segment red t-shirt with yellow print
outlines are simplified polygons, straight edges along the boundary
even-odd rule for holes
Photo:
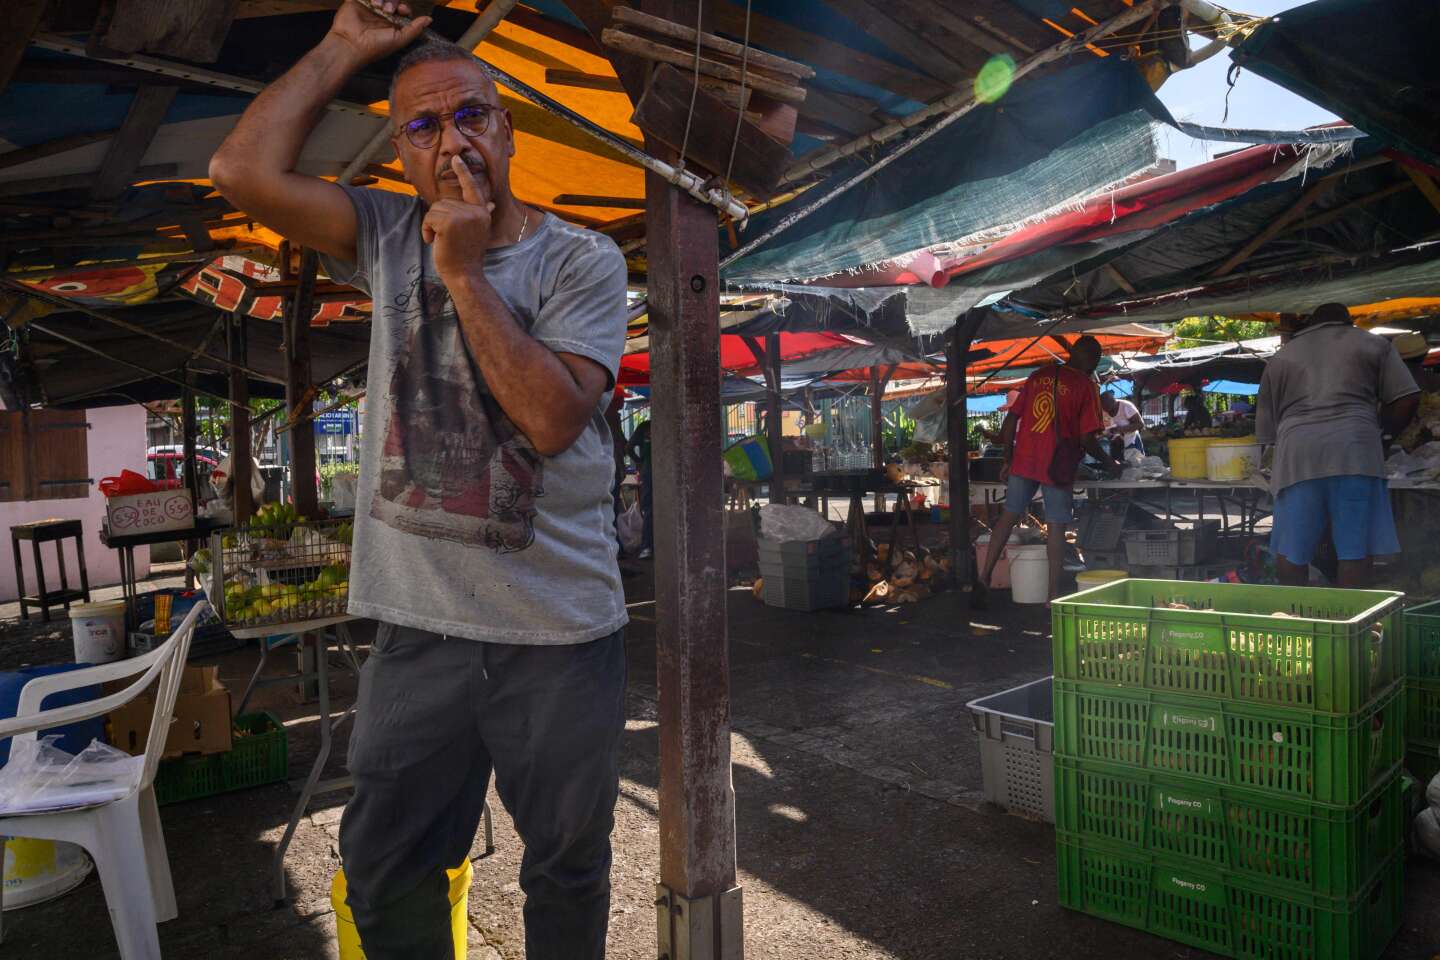
[[[1059,435],[1076,440],[1103,427],[1103,415],[1097,386],[1090,378],[1068,366],[1056,365],[1038,370],[1027,379],[1012,409],[1019,417],[1010,474],[1050,485],[1049,473],[1057,437],[1056,422],[1058,401]]]

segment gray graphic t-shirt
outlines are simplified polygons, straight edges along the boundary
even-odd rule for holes
[[[475,640],[532,644],[576,644],[609,635],[627,622],[617,562],[612,510],[613,444],[603,417],[610,395],[601,396],[588,425],[570,448],[554,458],[540,455],[492,397],[461,333],[455,309],[420,233],[424,209],[418,198],[377,190],[347,188],[357,215],[357,265],[323,257],[329,276],[367,291],[373,299],[372,335],[355,520],[349,610],[353,614]],[[520,243],[486,252],[485,275],[519,323],[538,341],[555,351],[591,358],[615,377],[625,337],[625,262],[612,240],[546,215],[536,224],[532,214],[532,229]]]

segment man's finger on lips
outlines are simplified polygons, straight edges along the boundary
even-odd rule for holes
[[[451,167],[455,172],[465,202],[478,205],[482,202],[480,196],[479,188],[467,165],[457,154],[451,158]]]

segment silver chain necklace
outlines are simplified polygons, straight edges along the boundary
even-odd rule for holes
[[[523,240],[528,224],[529,211],[527,206],[522,223],[522,227],[515,242],[517,244]]]

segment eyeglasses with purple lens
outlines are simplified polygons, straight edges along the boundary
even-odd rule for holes
[[[482,104],[463,107],[452,113],[420,117],[406,123],[402,128],[408,140],[418,149],[428,149],[438,142],[444,121],[449,118],[461,133],[468,137],[477,138],[484,135],[488,128],[491,113],[500,108]]]

